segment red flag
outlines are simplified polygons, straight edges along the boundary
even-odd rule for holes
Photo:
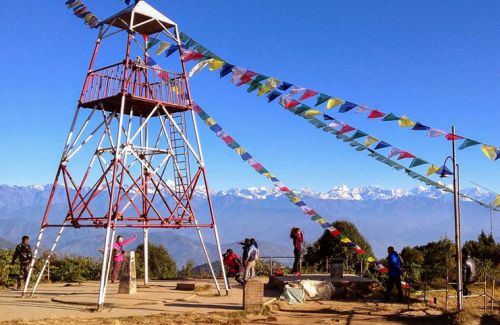
[[[294,107],[298,105],[299,103],[300,105],[300,102],[296,100],[292,99],[291,100],[287,100],[285,104],[285,108],[289,109]]]
[[[357,246],[354,248],[356,252],[357,253],[361,255],[361,254],[365,254],[366,253],[363,249],[358,246]]]
[[[377,110],[372,110],[370,114],[369,113],[368,118],[372,119],[376,118],[380,118],[385,116],[385,113],[383,113]]]
[[[185,62],[193,60],[197,60],[203,58],[204,56],[204,55],[200,53],[195,51],[189,50],[184,49],[183,52],[182,58]]]
[[[317,214],[314,210],[311,210],[309,211],[305,214],[309,214],[307,215],[313,216]]]
[[[298,99],[301,100],[301,101],[309,98],[314,96],[318,94],[318,92],[311,90],[306,90],[303,95]]]
[[[454,134],[448,133],[445,137],[447,138],[445,139],[452,141],[457,140],[464,139],[464,137]]]
[[[414,155],[410,153],[405,151],[401,151],[399,155],[398,160],[406,158],[415,158],[415,155]]]
[[[228,135],[223,137],[223,141],[227,144],[229,144],[235,141],[231,136]]]
[[[337,229],[333,229],[335,230],[330,230],[331,235],[334,237],[336,237],[340,235],[342,233]]]
[[[252,79],[257,73],[256,73],[252,71],[248,70],[241,76],[240,81],[237,85],[238,86],[240,86],[244,84],[249,83]]]
[[[341,134],[349,132],[354,130],[356,129],[351,126],[346,124],[341,128],[342,129],[338,132]]]

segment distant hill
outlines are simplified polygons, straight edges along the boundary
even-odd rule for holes
[[[15,247],[16,245],[15,243],[0,237],[0,248],[3,249],[10,249]]]
[[[318,192],[308,189],[299,190],[298,194],[321,214],[331,221],[342,219],[354,222],[369,241],[378,257],[384,256],[387,245],[394,245],[399,251],[403,246],[422,244],[447,236],[452,239],[454,232],[452,196],[431,188],[419,187],[409,190],[379,188],[374,186],[350,188],[342,184],[326,192]],[[247,237],[255,237],[262,246],[262,255],[291,255],[289,231],[292,226],[302,227],[307,242],[313,242],[321,235],[322,229],[303,214],[275,189],[261,188],[244,189],[234,189],[212,193],[212,197],[221,239],[224,249],[230,247],[239,252],[236,243]],[[50,190],[50,186],[14,186],[0,185],[0,220],[4,226],[0,227],[0,238],[11,243],[16,243],[23,234],[30,234],[34,246],[41,219]],[[164,245],[177,262],[179,268],[190,258],[198,265],[206,262],[200,247],[196,230],[151,230],[151,241]],[[59,254],[70,253],[84,255],[99,256],[97,249],[104,244],[104,229],[71,229],[65,230],[57,250]],[[462,201],[462,240],[475,238],[482,229],[489,231],[489,210],[471,202]],[[64,191],[59,191],[54,200],[52,215],[65,216]],[[192,203],[198,211],[207,211],[207,206],[202,191],[198,191]],[[207,247],[213,259],[217,259],[212,231],[204,230],[204,236],[207,241]],[[463,190],[473,197],[489,202],[488,194],[474,188]],[[51,228],[45,234],[44,247],[49,247],[56,230]],[[494,220],[494,236],[500,240],[498,222]],[[133,231],[125,230],[118,234],[130,235]],[[130,249],[141,243],[140,238]],[[104,202],[98,202],[104,210]],[[137,235],[143,233],[137,229]]]

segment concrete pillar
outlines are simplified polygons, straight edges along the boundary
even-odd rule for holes
[[[263,307],[263,301],[264,287],[263,283],[256,279],[250,279],[245,283],[243,290],[243,308],[246,312],[257,313],[261,312]]]
[[[119,288],[118,293],[123,294],[134,294],[137,292],[136,279],[136,271],[135,256],[135,252],[131,251],[124,254],[124,259],[120,277]]]

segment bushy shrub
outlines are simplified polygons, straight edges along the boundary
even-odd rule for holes
[[[170,279],[177,278],[177,267],[175,261],[171,257],[165,247],[161,245],[155,245],[150,242],[148,243],[149,251],[148,249],[149,278],[152,279]],[[144,245],[142,244],[137,247],[136,251],[136,263],[137,277],[139,278],[144,277]]]

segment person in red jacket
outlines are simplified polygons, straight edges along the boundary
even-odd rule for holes
[[[294,251],[294,262],[293,266],[292,273],[296,275],[300,275],[301,273],[301,268],[300,259],[301,261],[302,248],[304,241],[303,234],[300,228],[293,227],[291,230],[290,236],[293,241]]]
[[[240,257],[230,249],[229,248],[223,256],[223,262],[226,267],[227,265],[227,277],[231,277],[234,276],[236,281],[242,285],[245,283],[241,277],[241,275],[243,267]]]

